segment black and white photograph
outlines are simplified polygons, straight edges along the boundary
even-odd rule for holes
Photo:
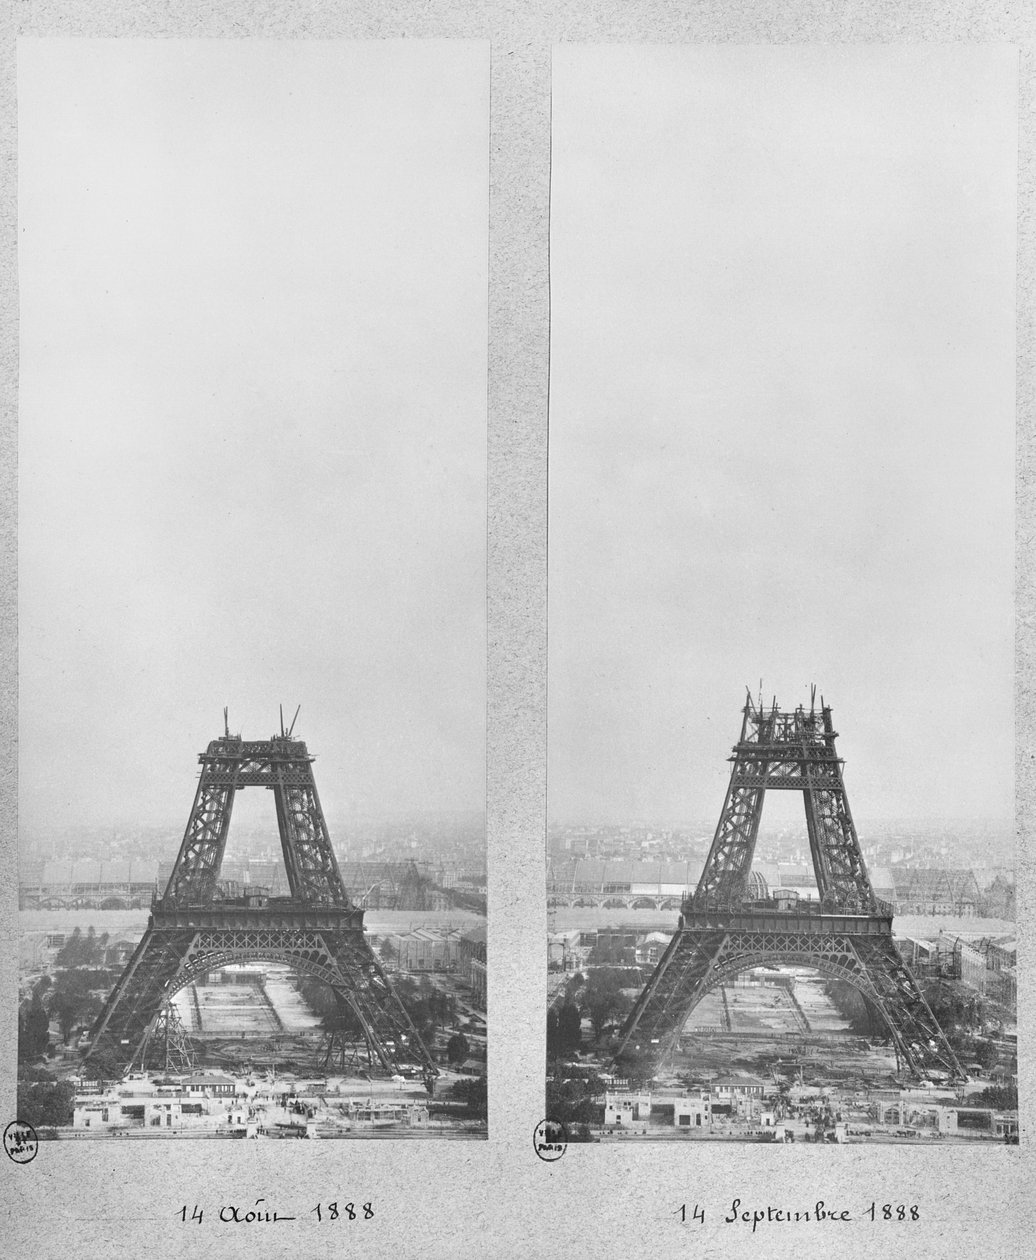
[[[991,46],[560,46],[552,62],[551,323],[546,1109],[572,1140],[951,1145],[1017,1144],[1018,1094],[1014,818],[1014,436],[1017,51]]]
[[[18,1118],[43,1140],[487,1138],[485,753],[488,50],[486,42],[52,38],[21,39],[18,50],[20,349],[19,522]]]
[[[729,1258],[1020,1257],[1031,1247],[1034,1104],[1036,700],[1036,27],[1027,8],[1004,0],[754,0],[262,0],[19,0],[0,11],[0,1045],[0,1202],[8,1251],[34,1260],[154,1256],[464,1260]]]

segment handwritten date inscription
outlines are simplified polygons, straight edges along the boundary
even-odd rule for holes
[[[264,1198],[258,1198],[252,1207],[242,1207],[235,1205],[221,1205],[214,1217],[222,1224],[254,1224],[283,1223],[314,1218],[316,1223],[374,1219],[373,1202],[360,1204],[338,1202],[318,1203],[300,1217],[271,1209]],[[207,1209],[196,1204],[191,1207],[184,1204],[177,1213],[183,1223],[204,1224]]]

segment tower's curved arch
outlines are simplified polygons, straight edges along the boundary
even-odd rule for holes
[[[240,965],[252,962],[271,962],[286,966],[294,972],[307,975],[328,985],[339,999],[347,1003],[354,1013],[368,1043],[375,1054],[376,1049],[363,1011],[346,987],[341,984],[341,974],[317,959],[307,957],[289,949],[263,948],[242,951],[216,948],[197,953],[171,980],[162,995],[162,1004],[155,1012],[141,1038],[140,1050],[146,1045],[161,1014],[162,1007],[172,1002],[183,989],[210,974],[232,965]]]
[[[867,1008],[879,1018],[891,1036],[895,1036],[895,1029],[883,1011],[871,987],[851,967],[834,960],[819,960],[804,951],[784,950],[777,954],[761,953],[742,962],[732,961],[715,969],[708,977],[688,1008],[683,1024],[689,1019],[696,1007],[711,993],[746,972],[754,969],[787,966],[806,968],[828,979],[844,981],[853,987],[865,1001]]]

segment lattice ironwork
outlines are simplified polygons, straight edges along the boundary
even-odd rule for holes
[[[349,905],[315,786],[311,758],[304,742],[284,735],[265,741],[245,741],[229,734],[211,742],[199,758],[202,767],[195,801],[164,900],[177,905],[201,904],[213,898],[223,857],[236,791],[254,785],[273,790],[283,857],[292,897],[310,904]]]
[[[148,1068],[180,1073],[192,1071],[194,1066],[194,1047],[172,1002],[166,1002],[145,1037],[140,1056],[141,1070]]]
[[[848,804],[842,777],[842,762],[837,755],[830,706],[782,711],[774,703],[769,710],[755,704],[750,695],[745,704],[740,738],[733,750],[731,778],[717,830],[693,899],[696,907],[736,905],[745,898],[766,790],[795,790],[803,795],[811,854],[821,904],[830,911],[879,911],[879,905],[873,893]]]
[[[806,966],[854,985],[882,1019],[905,1069],[921,1077],[936,1070],[958,1079],[965,1074],[915,980],[900,957],[891,935],[892,908],[874,896],[847,801],[829,708],[787,711],[757,707],[749,697],[744,709],[741,736],[733,750],[731,778],[712,848],[694,893],[684,901],[678,929],[619,1034],[618,1057],[632,1049],[644,1050],[661,1059],[672,1051],[693,1008],[712,989],[751,967],[783,963]],[[751,899],[749,877],[766,789],[800,790],[804,799],[809,840],[819,894],[817,903]]]
[[[315,1066],[325,1073],[345,1072],[351,1069],[370,1070],[375,1063],[376,1051],[362,1023],[348,1004],[337,998],[335,1014],[324,1018],[324,1034],[315,1054]]]
[[[182,844],[164,896],[153,903],[148,928],[95,1023],[87,1058],[125,1067],[142,1056],[164,1007],[181,988],[213,970],[232,964],[263,960],[279,962],[324,981],[357,1018],[372,1058],[390,1073],[402,1063],[416,1063],[422,1068],[429,1091],[439,1072],[363,933],[363,911],[352,904],[343,884],[313,780],[312,761],[304,743],[287,735],[250,743],[227,733],[200,755],[201,777]],[[278,825],[291,896],[279,899],[257,892],[229,898],[218,882],[235,792],[246,786],[263,786],[274,792]]]

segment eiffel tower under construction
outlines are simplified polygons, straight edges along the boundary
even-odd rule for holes
[[[362,1035],[368,1064],[395,1074],[405,1062],[420,1065],[429,1094],[439,1072],[370,946],[363,929],[363,911],[352,904],[344,886],[317,793],[307,744],[291,737],[294,725],[265,741],[247,741],[229,732],[225,715],[225,733],[200,754],[201,771],[196,796],[176,862],[163,896],[153,900],[147,929],[93,1027],[86,1062],[102,1058],[122,1070],[152,1057],[157,1044],[169,1044],[169,1002],[179,990],[211,971],[231,964],[261,960],[276,961],[327,983]],[[277,898],[258,888],[237,896],[218,882],[235,794],[247,786],[272,790],[290,896]]]
[[[854,985],[889,1032],[901,1069],[920,1079],[937,1073],[956,1081],[966,1076],[916,981],[900,957],[892,936],[892,906],[875,897],[849,809],[829,706],[815,710],[815,691],[810,707],[787,711],[746,700],[740,737],[733,749],[731,777],[715,837],[695,891],[684,900],[677,931],[620,1032],[616,1057],[640,1050],[659,1062],[671,1053],[693,1009],[709,991],[748,968],[778,964],[805,966]],[[819,895],[815,902],[782,892],[762,899],[752,898],[749,876],[767,790],[798,791],[803,796],[810,849]]]

